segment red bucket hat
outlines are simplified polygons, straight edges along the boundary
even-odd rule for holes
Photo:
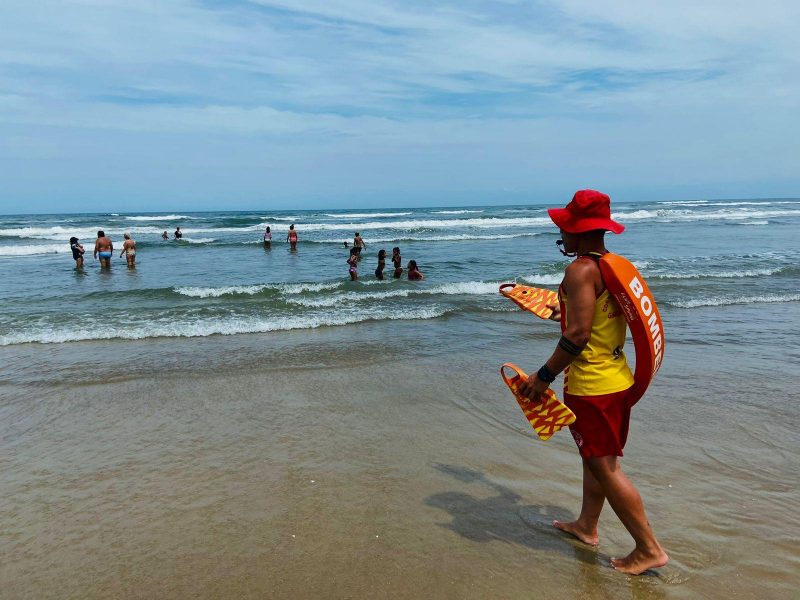
[[[610,202],[609,196],[598,191],[589,189],[577,191],[565,208],[548,208],[548,213],[554,223],[562,230],[569,233],[581,233],[589,231],[602,229],[611,231],[616,234],[623,233],[625,226],[611,219]]]

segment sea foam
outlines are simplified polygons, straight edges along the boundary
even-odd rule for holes
[[[194,219],[194,217],[183,215],[153,215],[149,216],[143,215],[141,216],[126,216],[124,219],[134,221],[164,221],[187,220]]]
[[[672,306],[679,308],[692,308],[716,306],[739,305],[767,303],[779,303],[800,301],[800,294],[766,294],[762,295],[727,297],[717,297],[697,298],[689,300],[667,302]]]
[[[137,324],[111,325],[107,323],[38,328],[33,330],[20,330],[0,337],[0,346],[27,343],[59,343],[86,340],[123,339],[139,339],[165,337],[204,337],[214,335],[230,335],[300,329],[312,329],[325,326],[339,326],[374,320],[413,320],[437,318],[447,313],[448,309],[438,306],[407,308],[394,311],[375,310],[344,314],[327,312],[298,316],[281,316],[270,318],[236,317],[218,317],[190,320],[171,320]]]
[[[47,254],[66,253],[71,253],[70,245],[66,242],[62,244],[28,245],[6,246],[0,246],[0,257],[16,257]]]

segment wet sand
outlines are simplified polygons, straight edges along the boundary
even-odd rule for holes
[[[630,539],[608,507],[600,521],[601,546],[593,550],[552,529],[550,520],[573,518],[580,505],[580,462],[570,435],[563,431],[545,444],[536,440],[496,373],[496,366],[510,357],[525,365],[539,364],[556,338],[535,328],[522,330],[516,313],[500,315],[468,342],[469,315],[434,324],[371,324],[275,336],[233,336],[195,340],[29,346],[3,350],[0,473],[0,587],[3,598],[516,598],[792,598],[798,586],[797,407],[791,404],[791,372],[771,380],[777,413],[768,414],[751,392],[752,378],[736,379],[708,358],[708,349],[675,344],[653,391],[635,409],[624,466],[643,494],[651,522],[673,561],[666,568],[636,579],[610,570],[608,558],[630,551]],[[111,364],[129,357],[132,372],[92,362],[98,355]],[[702,362],[705,376],[685,379]],[[729,399],[732,386],[743,400]]]

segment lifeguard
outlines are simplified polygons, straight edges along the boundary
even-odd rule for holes
[[[564,401],[577,418],[570,428],[583,461],[583,502],[578,520],[566,523],[554,521],[554,526],[591,545],[599,544],[597,524],[606,499],[635,541],[635,547],[625,558],[611,558],[612,567],[622,572],[636,575],[667,564],[669,558],[657,540],[648,522],[640,494],[623,472],[619,463],[627,437],[631,407],[644,391],[634,389],[634,376],[629,367],[624,352],[626,322],[630,318],[647,329],[655,349],[656,339],[660,351],[663,347],[661,320],[642,319],[640,314],[657,314],[652,298],[643,282],[629,279],[622,284],[604,265],[612,257],[623,258],[609,253],[604,244],[606,230],[621,234],[625,226],[611,219],[610,197],[595,190],[580,190],[565,208],[548,209],[548,213],[562,234],[563,254],[576,258],[566,269],[559,290],[559,304],[552,318],[561,322],[562,335],[553,353],[536,374],[520,385],[520,392],[531,400],[539,400],[559,373],[564,372]],[[650,381],[661,360],[660,352],[646,366]],[[620,289],[612,289],[612,285],[621,289],[627,284],[628,294],[620,294]],[[640,361],[637,349],[637,372]]]

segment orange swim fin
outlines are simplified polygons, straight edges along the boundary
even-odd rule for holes
[[[550,389],[546,389],[544,401],[538,403],[531,401],[519,394],[519,387],[522,382],[528,379],[528,375],[512,363],[505,363],[500,369],[501,376],[514,395],[520,407],[541,440],[548,440],[557,431],[563,427],[572,424],[576,419],[574,413],[556,397],[555,393]],[[511,370],[513,374],[510,378],[506,370]]]
[[[531,312],[543,319],[549,319],[553,313],[552,309],[547,307],[548,304],[558,304],[558,296],[556,292],[550,290],[512,283],[500,284],[499,292],[504,296],[510,299],[523,309]]]

